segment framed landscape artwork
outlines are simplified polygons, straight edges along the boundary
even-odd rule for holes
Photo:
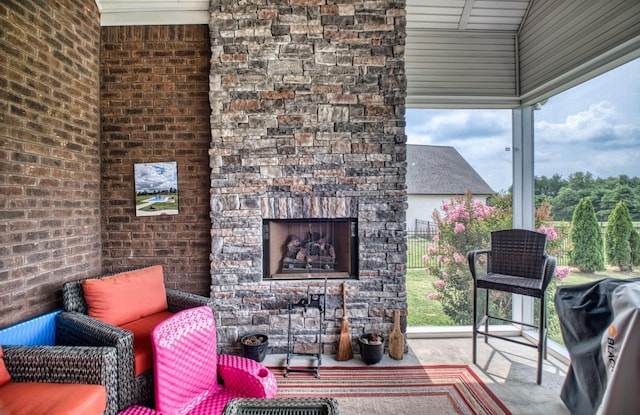
[[[154,163],[138,163],[134,165],[135,194],[136,216],[176,215],[179,211],[178,206],[178,191],[177,168],[177,162],[156,162]]]

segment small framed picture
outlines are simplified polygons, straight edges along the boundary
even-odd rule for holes
[[[153,163],[135,163],[134,168],[136,217],[137,216],[175,215],[179,213],[178,204],[177,162],[155,162]]]

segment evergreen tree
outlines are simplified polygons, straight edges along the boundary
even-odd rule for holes
[[[574,208],[582,198],[588,196],[588,192],[581,191],[568,187],[563,187],[559,192],[557,196],[553,198],[551,203],[553,207],[553,216],[556,220],[563,221],[570,221]]]
[[[624,202],[620,200],[609,216],[606,231],[606,248],[607,262],[612,265],[617,265],[621,271],[629,270],[632,268],[631,247],[631,233],[634,231],[629,212]]]
[[[579,268],[581,272],[590,272],[604,270],[603,242],[602,233],[596,217],[594,208],[591,202],[590,198],[586,197],[580,200],[573,213],[570,240],[573,247],[571,251],[571,261]]]
[[[632,266],[640,266],[640,234],[634,229],[632,229],[631,234],[630,242],[631,248],[631,260]]]

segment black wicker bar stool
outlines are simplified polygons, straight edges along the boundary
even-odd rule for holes
[[[545,293],[556,267],[556,258],[545,253],[547,235],[543,233],[521,229],[508,229],[491,232],[491,249],[474,250],[467,253],[467,258],[473,279],[473,336],[472,361],[476,364],[477,352],[477,335],[483,335],[486,344],[490,336],[538,349],[537,370],[537,384],[541,384],[543,359],[546,355],[546,342],[547,338]],[[531,324],[489,314],[490,291],[497,291],[523,295],[539,299],[539,318],[537,324]],[[538,330],[538,338],[536,344],[516,338],[503,336],[489,330],[489,319],[491,319],[533,328]],[[484,289],[486,293],[483,316],[478,320],[478,289]],[[486,255],[486,273],[479,275],[479,260]]]

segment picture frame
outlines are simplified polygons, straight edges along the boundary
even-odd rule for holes
[[[178,189],[177,162],[152,162],[148,163],[134,163],[134,179],[136,216],[146,216],[175,215],[179,214]]]

